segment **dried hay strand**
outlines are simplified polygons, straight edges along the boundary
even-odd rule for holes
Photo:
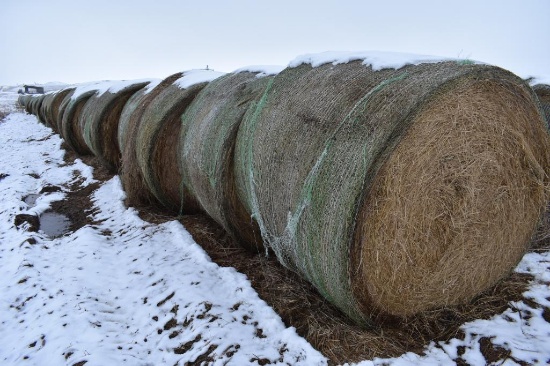
[[[182,77],[182,73],[180,72],[169,76],[151,90],[147,92],[143,91],[138,93],[128,101],[121,115],[121,119],[119,127],[119,141],[125,141],[121,145],[122,159],[119,173],[122,185],[126,193],[126,204],[135,207],[156,205],[157,201],[148,188],[137,160],[136,149],[138,148],[137,141],[137,137],[142,121],[142,116],[150,102],[154,99],[164,90],[171,85],[177,80]]]
[[[365,325],[382,316],[406,316],[426,310],[467,302],[506,275],[517,264],[524,252],[546,203],[550,154],[550,139],[530,88],[515,75],[496,67],[448,62],[374,71],[357,61],[342,65],[326,64],[315,69],[306,64],[280,72],[242,124],[237,137],[235,173],[239,196],[259,226],[265,242],[284,265],[307,279],[325,298],[358,323]]]
[[[74,95],[68,98],[68,102],[65,108],[61,122],[61,127],[59,132],[71,149],[81,155],[89,155],[92,153],[82,134],[82,128],[80,127],[83,123],[84,117],[83,111],[86,104],[97,91],[98,90],[89,90],[79,94],[75,97]]]
[[[257,73],[242,72],[224,76],[211,82],[202,90],[182,116],[182,128],[180,142],[180,164],[184,185],[197,200],[203,210],[239,242],[254,251],[259,251],[262,246],[262,240],[259,234],[259,229],[246,211],[236,194],[235,181],[233,177],[233,155],[237,132],[244,115],[252,102],[259,99],[272,77],[257,77]]]
[[[198,211],[199,205],[186,187],[182,185],[182,178],[179,165],[179,138],[182,126],[182,115],[197,95],[208,83],[202,82],[183,89],[175,83],[164,88],[145,108],[136,136],[136,159],[148,189],[163,206],[175,212],[181,212],[190,213]],[[186,77],[185,71],[182,77]]]
[[[542,109],[544,113],[547,123],[550,124],[550,85],[544,84],[537,84],[532,87],[538,98],[541,104]]]
[[[147,82],[139,82],[128,86],[116,92],[107,91],[99,95],[95,93],[86,103],[82,113],[82,119],[80,120],[79,131],[89,149],[102,163],[110,172],[116,172],[120,164],[121,155],[117,137],[119,119],[123,108],[127,101],[134,93],[149,83]]]

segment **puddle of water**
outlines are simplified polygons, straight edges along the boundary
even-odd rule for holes
[[[61,236],[68,232],[71,223],[69,219],[64,215],[54,212],[44,212],[40,217],[40,231],[49,236],[53,238]]]
[[[38,194],[30,194],[23,198],[23,201],[30,207],[34,207],[36,204],[37,199],[41,196]]]

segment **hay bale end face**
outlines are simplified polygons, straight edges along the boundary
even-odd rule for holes
[[[429,309],[466,302],[507,274],[518,262],[524,253],[546,203],[550,158],[550,139],[530,88],[520,79],[506,71],[495,67],[447,62],[415,65],[377,71],[358,62],[338,65],[326,64],[315,68],[305,65],[289,68],[278,75],[246,117],[237,135],[235,173],[239,196],[260,228],[266,244],[272,248],[281,262],[307,279],[330,301],[359,323],[368,323],[378,315],[406,316]]]
[[[198,95],[182,117],[182,126],[180,144],[180,167],[185,186],[197,200],[203,210],[239,242],[257,252],[263,246],[258,228],[237,197],[233,169],[233,155],[238,128],[247,110],[253,102],[259,100],[268,83],[272,80],[272,77],[258,77],[257,73],[241,72],[224,76],[209,83]]]
[[[79,131],[91,152],[98,157],[104,166],[112,171],[117,171],[120,163],[121,155],[117,137],[118,133],[118,125],[122,110],[129,98],[136,92],[149,83],[147,82],[139,82],[134,84],[130,84],[120,90],[113,92],[109,90],[100,94],[94,94],[86,104],[82,112],[82,118],[79,125]]]

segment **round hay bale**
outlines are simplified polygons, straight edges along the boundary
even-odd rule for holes
[[[36,102],[33,107],[33,114],[38,118],[40,122],[44,123],[44,121],[42,118],[41,112],[42,104],[46,96],[45,94],[42,94],[36,97]]]
[[[62,118],[66,108],[75,89],[71,87],[72,88],[67,88],[60,91],[56,94],[52,103],[51,114],[52,125],[50,126],[58,133],[60,133],[62,122]]]
[[[142,108],[142,102],[153,89],[160,84],[161,80],[155,80],[150,83],[145,87],[141,89],[134,93],[126,103],[122,109],[118,123],[117,141],[121,152],[125,150],[126,144],[126,140],[128,136],[128,129],[129,131],[131,117],[138,108]]]
[[[125,149],[127,137],[128,137],[131,117],[136,110],[141,107],[141,102],[147,97],[147,93],[150,86],[146,88],[141,89],[132,95],[128,100],[124,106],[121,113],[119,120],[117,137],[117,141],[121,152]]]
[[[42,101],[42,95],[36,95],[34,96],[33,97],[33,102],[31,108],[31,114],[35,115],[38,119],[38,110],[40,105]]]
[[[252,250],[258,251],[262,246],[262,239],[259,233],[259,229],[236,195],[235,181],[233,175],[233,156],[237,132],[245,113],[253,101],[258,101],[272,77],[257,77],[257,73],[242,72],[224,76],[209,83],[198,95],[182,116],[182,127],[180,143],[180,166],[185,186],[196,199],[203,210],[237,240]]]
[[[138,148],[137,141],[138,132],[140,128],[142,116],[150,102],[154,99],[165,89],[181,77],[183,73],[177,73],[167,77],[151,89],[143,90],[134,95],[127,103],[121,115],[121,120],[119,124],[119,141],[124,139],[124,143],[120,143],[122,156],[120,170],[120,177],[122,185],[126,193],[126,204],[130,206],[142,206],[155,204],[156,200],[149,190],[145,181],[137,160],[136,149]]]
[[[143,113],[136,137],[136,158],[146,184],[149,190],[162,205],[176,212],[185,213],[197,212],[199,207],[195,199],[183,184],[179,164],[179,139],[182,123],[182,115],[200,91],[206,86],[207,82],[200,82],[185,86],[179,85],[182,81],[201,73],[209,75],[219,75],[215,72],[195,70],[183,73],[181,78],[165,88],[147,105]]]
[[[88,101],[97,91],[96,89],[89,90],[79,93],[77,89],[69,96],[64,111],[59,132],[67,144],[76,152],[81,155],[91,155],[91,150],[87,145],[81,132],[80,126],[84,117],[83,112],[85,105]]]
[[[29,101],[29,96],[27,95],[21,94],[23,95],[19,95],[18,100],[18,105],[24,109]]]
[[[237,136],[235,173],[239,196],[259,226],[264,240],[284,265],[300,274],[314,285],[320,293],[358,323],[368,323],[377,316],[406,316],[429,309],[467,302],[510,272],[523,256],[547,201],[548,174],[550,169],[550,139],[532,91],[519,77],[497,67],[450,62],[414,65],[377,71],[357,61],[339,65],[325,64],[316,68],[306,65],[286,69],[274,78],[257,104],[246,116]]]
[[[41,95],[38,95],[33,98],[33,101],[34,99],[32,106],[31,113],[36,117],[39,119],[38,113],[38,109],[39,109],[43,99]]]
[[[32,95],[26,108],[26,112],[30,114],[32,114],[36,116],[35,112],[37,108],[37,106],[40,100],[38,95]]]
[[[49,94],[45,94],[41,95],[41,97],[42,100],[37,110],[37,116],[40,121],[44,124],[46,124],[45,121],[44,117],[43,119],[44,113],[44,103],[47,99]]]
[[[79,127],[79,132],[83,137],[86,144],[91,151],[102,163],[108,170],[116,172],[120,164],[121,155],[118,143],[117,136],[119,119],[123,108],[128,99],[138,90],[144,87],[149,82],[144,81],[135,83],[130,82],[126,82],[124,87],[119,90],[109,90],[100,94],[94,94],[88,101],[83,109]]]
[[[31,102],[32,104],[34,99],[32,95],[27,95],[26,98],[27,96],[25,107],[25,111],[30,114],[32,113],[31,108]]]
[[[46,126],[51,127],[52,125],[52,120],[50,119],[51,113],[51,109],[53,101],[55,98],[56,92],[50,92],[45,95],[45,96],[41,106],[40,113],[41,119]]]
[[[534,90],[541,104],[547,123],[548,124],[550,125],[550,85],[544,84],[538,84],[533,86],[533,90]]]

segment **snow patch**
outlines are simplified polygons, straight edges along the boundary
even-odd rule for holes
[[[148,94],[149,93],[157,86],[162,82],[162,79],[152,79],[147,86],[145,86],[144,90],[144,94]]]
[[[23,197],[39,192],[44,185],[68,186],[75,182],[75,171],[89,182],[88,171],[79,159],[69,165],[64,161],[60,138],[30,114],[11,113],[0,128],[0,236],[0,365],[71,365],[84,362],[88,365],[168,365],[194,363],[199,356],[211,357],[216,364],[248,365],[267,359],[271,364],[324,365],[327,360],[292,328],[287,328],[278,315],[258,296],[246,276],[231,268],[221,267],[214,263],[179,222],[171,221],[161,224],[152,224],[141,220],[135,210],[123,205],[125,195],[118,176],[102,184],[93,195],[93,208],[90,213],[93,223],[59,238],[51,238],[41,232],[32,233],[14,226],[14,217],[20,213],[37,214],[47,209],[53,201],[65,198],[63,191],[40,197],[32,207],[23,201]]]
[[[277,65],[253,65],[241,68],[240,68],[232,72],[237,73],[246,72],[257,73],[256,77],[262,77],[279,74],[286,67]]]
[[[371,66],[374,71],[390,68],[398,69],[407,65],[416,65],[424,63],[436,63],[446,61],[469,62],[479,63],[480,62],[454,58],[426,55],[421,55],[393,52],[372,51],[352,52],[329,51],[315,54],[306,54],[298,57],[289,63],[289,67],[296,67],[302,64],[309,64],[313,67],[317,67],[326,64],[330,63],[334,65],[347,63],[360,60],[364,66]]]
[[[76,100],[82,95],[89,92],[95,92],[95,95],[99,97],[106,92],[115,93],[119,92],[126,88],[139,83],[150,83],[156,81],[156,79],[138,79],[136,80],[112,81],[108,80],[78,84],[71,98],[72,100]]]
[[[210,82],[215,79],[226,74],[225,73],[212,70],[188,70],[190,71],[185,71],[183,76],[174,82],[173,85],[175,85],[182,89],[186,89],[194,85],[205,82]]]

